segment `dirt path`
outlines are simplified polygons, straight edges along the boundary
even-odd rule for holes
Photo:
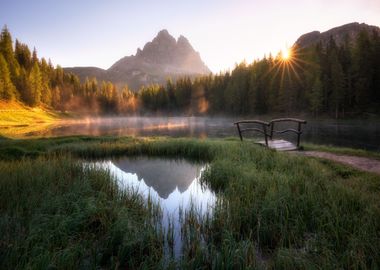
[[[364,157],[351,156],[347,155],[340,155],[326,152],[312,151],[298,151],[297,153],[302,155],[315,157],[328,159],[331,160],[344,164],[349,165],[357,169],[369,172],[380,174],[380,160],[373,159]]]

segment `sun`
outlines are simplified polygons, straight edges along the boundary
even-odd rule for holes
[[[283,61],[288,61],[291,57],[291,50],[289,49],[284,49],[286,50],[282,51],[282,55],[281,56]]]

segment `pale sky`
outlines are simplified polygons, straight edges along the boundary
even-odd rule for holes
[[[380,26],[380,0],[303,0],[299,1],[261,0],[246,1],[242,0],[198,0],[192,1],[170,0],[155,1],[143,0],[64,0],[60,1],[48,0],[0,0],[0,26],[7,25],[14,38],[28,44],[30,48],[36,47],[39,56],[51,59],[54,64],[59,64],[64,67],[75,66],[95,66],[107,69],[117,60],[127,55],[135,54],[138,47],[142,48],[144,44],[154,38],[159,30],[166,29],[176,38],[181,34],[188,38],[193,47],[199,52],[203,60],[214,73],[233,68],[235,64],[244,60],[250,62],[269,53],[276,54],[280,50],[291,46],[300,35],[315,30],[325,31],[333,27],[352,22],[364,22],[368,24]]]

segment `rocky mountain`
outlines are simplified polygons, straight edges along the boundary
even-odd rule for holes
[[[123,57],[106,70],[94,67],[81,67],[65,68],[65,71],[74,73],[79,76],[82,80],[88,77],[95,77],[99,80],[108,80],[120,86],[126,84],[131,88],[136,90],[143,85],[155,83],[164,83],[168,77],[175,78],[186,75],[191,77],[208,74],[211,72],[203,62],[199,53],[195,51],[188,40],[182,34],[177,40],[166,30],[161,30],[151,42],[146,43],[142,50],[139,47],[135,55]]]
[[[380,36],[380,28],[376,26],[366,25],[368,24],[354,22],[330,29],[330,30],[324,32],[314,31],[303,35],[298,38],[294,45],[301,47],[307,47],[319,43],[326,44],[330,39],[332,37],[338,45],[343,44],[347,38],[349,42],[353,42],[362,30],[369,32],[367,33],[373,34],[373,32],[377,32]]]

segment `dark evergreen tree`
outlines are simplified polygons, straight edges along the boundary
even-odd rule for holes
[[[43,85],[42,84],[42,78],[40,70],[38,63],[34,63],[34,64],[29,75],[28,89],[27,100],[28,105],[32,106],[36,106],[40,104]]]
[[[19,74],[19,66],[14,54],[13,47],[12,38],[7,26],[4,26],[4,27],[1,32],[0,37],[0,54],[2,54],[8,66],[10,73],[12,81],[14,82],[16,81]]]
[[[10,74],[7,63],[6,62],[3,56],[3,55],[0,54],[0,99],[9,100],[15,99],[16,95],[16,89],[11,80]]]

